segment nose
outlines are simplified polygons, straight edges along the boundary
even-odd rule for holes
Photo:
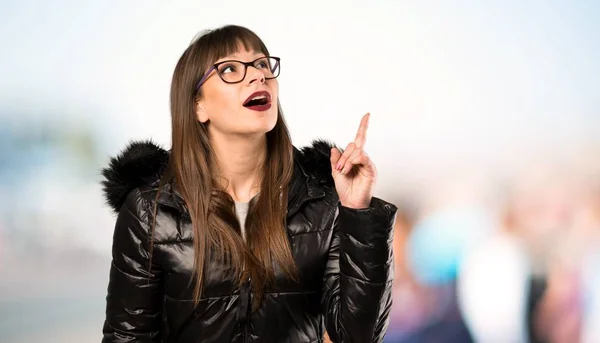
[[[247,81],[249,85],[253,84],[254,83],[258,83],[263,84],[265,81],[265,77],[263,72],[256,68],[252,66],[248,66],[246,76]]]

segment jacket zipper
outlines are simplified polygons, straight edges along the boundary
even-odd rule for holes
[[[248,343],[249,341],[249,333],[250,315],[252,303],[251,298],[252,298],[251,287],[251,278],[248,278],[248,295],[246,311],[247,311],[246,320],[246,321],[244,325],[244,343]]]

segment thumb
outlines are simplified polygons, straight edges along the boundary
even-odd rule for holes
[[[330,160],[332,173],[339,173],[339,171],[335,170],[335,167],[342,154],[341,153],[338,149],[334,147],[334,148],[331,149],[331,153]]]

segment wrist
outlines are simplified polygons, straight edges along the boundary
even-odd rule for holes
[[[370,207],[370,201],[366,202],[350,202],[340,201],[341,206],[352,209],[360,210],[367,209]]]

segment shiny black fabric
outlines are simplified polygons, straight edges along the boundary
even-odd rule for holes
[[[168,152],[149,142],[132,143],[104,169],[104,190],[109,204],[118,215],[114,232],[113,253],[106,302],[106,318],[103,329],[103,342],[322,342],[325,329],[334,342],[381,342],[388,327],[393,274],[391,242],[396,206],[375,197],[368,209],[357,210],[340,206],[334,186],[329,161],[330,145],[318,140],[310,147],[295,151],[294,160],[295,167],[288,198],[287,232],[299,273],[299,282],[287,281],[281,274],[256,313],[249,311],[253,293],[247,285],[239,289],[234,284],[230,270],[214,261],[208,261],[203,297],[196,308],[192,301],[193,252],[191,223],[183,202],[176,191],[167,185],[155,202],[159,178],[168,160]],[[150,228],[154,203],[158,206],[157,225],[153,237],[152,264],[150,268]]]

